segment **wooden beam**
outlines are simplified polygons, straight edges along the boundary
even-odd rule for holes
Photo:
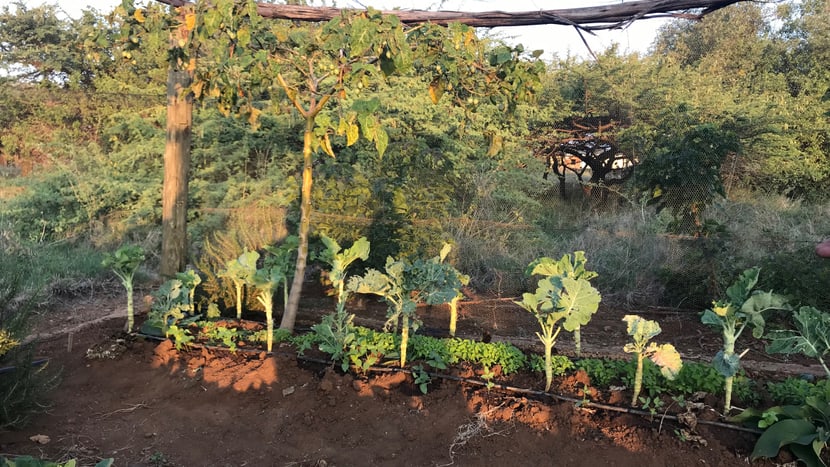
[[[386,15],[396,15],[404,24],[414,24],[428,22],[443,25],[455,22],[477,27],[500,27],[538,25],[562,25],[575,26],[585,30],[595,30],[623,28],[635,21],[649,18],[670,17],[693,19],[699,19],[707,14],[732,4],[748,0],[641,0],[598,6],[567,9],[514,12],[497,11],[475,12],[410,10],[391,10],[381,11]],[[258,3],[258,13],[265,18],[315,22],[320,21],[327,21],[339,15],[344,11],[355,11],[352,9]],[[181,0],[156,0],[162,3],[177,7],[192,3]]]

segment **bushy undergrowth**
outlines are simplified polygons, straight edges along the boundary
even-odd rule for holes
[[[26,293],[24,279],[28,273],[24,263],[17,262],[14,257],[0,255],[0,366],[2,373],[0,377],[0,431],[8,429],[18,428],[26,424],[33,414],[41,411],[46,407],[45,396],[57,383],[56,373],[46,365],[33,365],[34,351],[34,343],[24,343],[31,321],[35,296],[30,292]]]

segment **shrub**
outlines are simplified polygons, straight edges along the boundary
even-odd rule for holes
[[[45,408],[44,395],[57,384],[57,375],[47,366],[33,366],[34,343],[22,344],[28,330],[34,300],[33,296],[25,297],[22,290],[23,280],[25,272],[20,268],[18,258],[0,255],[0,311],[0,367],[4,368],[4,373],[0,379],[0,430],[20,427],[26,424],[31,415]]]

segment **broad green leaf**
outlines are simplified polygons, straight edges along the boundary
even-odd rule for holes
[[[379,155],[381,157],[383,156],[388,146],[389,142],[389,137],[386,131],[381,127],[376,128],[375,145]]]
[[[731,377],[735,375],[740,368],[740,357],[735,354],[725,357],[722,349],[715,356],[712,363],[714,368],[724,377]]]
[[[726,293],[732,304],[736,306],[741,306],[748,297],[752,289],[758,281],[758,277],[760,272],[760,268],[752,268],[744,271],[734,283],[729,287],[727,289]]]
[[[590,321],[592,316],[598,309],[599,304],[601,300],[601,294],[585,279],[576,279],[569,277],[563,277],[562,282],[564,287],[564,291],[559,302],[559,307],[566,312],[566,317],[562,327],[568,331],[572,331],[578,327],[586,324]]]
[[[752,459],[756,459],[760,457],[772,458],[777,456],[781,448],[805,437],[809,437],[816,433],[816,428],[813,424],[806,420],[800,419],[789,419],[779,421],[768,428],[764,431],[757,441],[752,453]]]
[[[701,322],[704,324],[710,325],[718,328],[722,328],[724,323],[723,318],[719,316],[709,309],[706,309],[701,317]]]

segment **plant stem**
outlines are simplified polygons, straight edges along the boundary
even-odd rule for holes
[[[240,281],[234,281],[236,290],[236,301],[237,319],[241,319],[242,309],[242,297],[244,284]]]
[[[405,315],[402,318],[401,340],[400,355],[400,365],[402,368],[405,366],[409,333],[409,317]]]
[[[575,347],[575,354],[578,358],[579,357],[581,356],[581,328],[580,326],[576,326],[573,332],[574,341]]]
[[[450,316],[449,330],[449,334],[454,337],[456,333],[457,319],[457,308],[459,297],[457,296],[449,302]]]
[[[636,365],[634,384],[632,402],[631,406],[636,406],[638,398],[642,388],[643,368],[643,359],[644,357],[642,352],[636,352],[637,363],[637,367]]]
[[[132,277],[123,280],[123,284],[126,290],[127,294],[127,315],[126,332],[131,334],[134,324],[134,309],[133,294],[133,290]]]

